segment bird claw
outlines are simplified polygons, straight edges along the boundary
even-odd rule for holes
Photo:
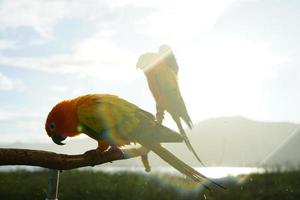
[[[92,155],[97,153],[97,149],[91,149],[93,150],[89,150],[84,153],[86,155]]]
[[[145,155],[141,155],[141,159],[143,164],[145,168],[146,173],[147,172],[150,172],[151,170],[151,169],[148,158],[148,154],[143,154]]]
[[[92,156],[92,157],[95,156],[99,155],[99,153],[102,153],[105,152],[101,150],[97,148],[98,149],[95,149],[89,150],[84,153],[85,155]]]
[[[106,151],[123,151],[118,147],[114,146],[110,146],[110,148]]]

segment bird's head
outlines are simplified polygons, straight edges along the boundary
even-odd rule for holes
[[[77,134],[79,134],[77,130],[77,126],[75,122],[78,119],[74,119],[74,117],[72,114],[72,110],[71,110],[68,102],[67,101],[63,101],[54,106],[48,115],[45,125],[45,128],[48,135],[53,141],[55,143],[59,145],[63,145],[66,143],[61,143],[69,136],[73,136]]]
[[[168,54],[171,50],[170,46],[169,46],[165,44],[164,44],[160,46],[159,49],[159,54]]]
[[[159,58],[158,54],[154,53],[146,53],[140,56],[136,65],[136,68],[143,69],[141,70],[145,71],[149,69],[155,65],[156,65],[159,60]]]

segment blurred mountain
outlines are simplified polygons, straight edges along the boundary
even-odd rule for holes
[[[278,122],[263,122],[251,120],[246,118],[236,116],[238,117],[224,117],[211,119],[197,123],[191,133],[190,138],[200,157],[206,165],[211,166],[258,166],[270,153],[274,152],[277,148],[293,131],[297,125],[292,123]]]
[[[199,156],[206,166],[242,166],[255,167],[271,155],[278,151],[278,147],[288,138],[293,134],[293,130],[297,127],[297,124],[282,122],[263,122],[251,120],[243,117],[236,116],[234,117],[222,117],[210,119],[196,123],[192,131],[187,132],[191,142]],[[16,143],[11,145],[1,146],[9,148],[23,148],[43,150],[72,154],[79,154],[96,147],[97,143],[88,137],[83,139],[74,139],[66,141],[67,145],[61,146],[56,145],[49,141],[49,144],[26,144]],[[164,144],[168,149],[190,165],[195,166],[201,166],[184,144]],[[114,161],[113,166],[142,166],[140,158],[128,159],[130,160]],[[153,153],[150,153],[150,161],[152,166],[166,166],[168,165]],[[294,157],[300,149],[299,145],[295,145],[290,148],[289,152],[293,152]],[[298,139],[300,138],[298,133]],[[286,154],[284,152],[280,154]],[[108,165],[112,165],[110,162]]]
[[[297,126],[294,130],[292,134],[288,137],[277,147],[275,151],[268,155],[265,160],[263,160],[262,164],[266,166],[273,167],[277,167],[298,168],[300,165],[300,157],[298,153],[300,152],[300,126]]]

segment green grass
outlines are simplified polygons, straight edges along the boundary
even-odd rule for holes
[[[73,170],[63,172],[60,177],[59,196],[59,200],[77,200],[92,199],[111,200],[115,199],[122,200],[140,200],[144,199],[159,200],[200,199],[206,199],[213,200],[217,199],[228,200],[236,199],[243,200],[274,200],[272,199],[285,200],[300,199],[300,171],[274,173],[256,174],[246,177],[242,177],[238,180],[233,178],[224,180],[223,185],[227,186],[227,190],[215,188],[211,191],[206,190],[182,178],[163,175],[164,176],[134,173],[132,172],[107,173],[91,171],[83,171]],[[24,200],[45,199],[47,190],[47,171],[38,171],[34,172],[24,171],[17,171],[13,172],[0,172],[0,199],[7,200],[17,199]]]

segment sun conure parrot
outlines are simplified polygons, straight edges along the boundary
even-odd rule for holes
[[[197,182],[201,182],[208,179],[203,175],[192,168],[180,160],[166,149],[162,147],[160,143],[169,142],[183,142],[182,136],[174,131],[157,123],[153,115],[141,109],[135,105],[115,96],[107,94],[89,94],[72,99],[63,101],[54,106],[48,115],[45,125],[47,133],[57,145],[62,145],[64,140],[68,137],[72,137],[83,133],[98,141],[99,149],[102,150],[110,146],[118,148],[123,145],[133,143],[138,143],[147,149],[152,151],[168,163],[179,171]],[[215,185],[221,186],[213,182]]]
[[[146,53],[141,55],[138,60],[136,67],[142,69],[147,79],[148,85],[153,96],[156,102],[156,118],[159,123],[162,123],[164,116],[164,111],[169,112],[171,116],[176,123],[179,130],[182,135],[187,146],[193,153],[199,162],[204,165],[195,151],[190,142],[183,128],[181,123],[181,119],[187,124],[190,129],[192,128],[192,122],[189,116],[183,99],[180,92],[177,79],[178,67],[175,57],[171,49],[166,45],[162,45],[159,50],[159,53]]]

